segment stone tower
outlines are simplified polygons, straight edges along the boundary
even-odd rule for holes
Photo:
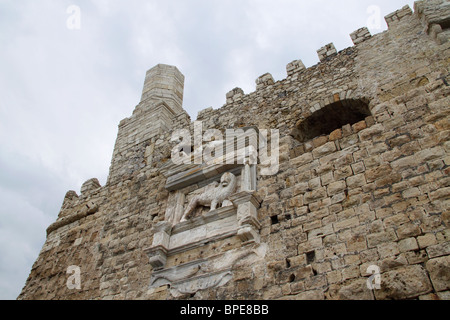
[[[136,107],[131,117],[121,121],[110,168],[109,181],[114,181],[135,170],[139,170],[145,164],[151,164],[156,142],[161,134],[168,132],[173,128],[174,124],[180,121],[189,121],[189,115],[182,108],[184,85],[184,76],[176,67],[162,64],[158,65],[147,71],[145,79],[140,103]],[[140,163],[133,163],[129,160],[137,157],[140,159]],[[141,161],[142,153],[144,157],[143,162]]]
[[[147,71],[141,99],[141,103],[154,105],[164,101],[172,109],[175,114],[179,114],[183,111],[182,107],[184,86],[184,77],[176,67],[162,64],[158,64],[158,65]]]

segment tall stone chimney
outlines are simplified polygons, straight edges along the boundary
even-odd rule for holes
[[[182,107],[184,86],[184,76],[176,67],[162,64],[159,64],[147,71],[145,79],[140,103],[136,107],[131,117],[122,120],[119,125],[119,129],[113,154],[108,182],[118,182],[129,177],[134,172],[141,169],[144,166],[151,166],[154,150],[158,148],[156,142],[161,135],[165,134],[174,128],[181,118],[187,118],[189,117]]]
[[[156,104],[160,101],[164,101],[172,110],[176,115],[183,111],[182,106],[184,86],[184,75],[174,66],[159,64],[147,71],[141,98],[141,103],[146,104]]]

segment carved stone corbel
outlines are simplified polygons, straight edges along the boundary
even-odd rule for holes
[[[153,228],[155,232],[153,238],[152,246],[145,251],[149,257],[149,261],[151,265],[154,269],[159,269],[164,268],[165,264],[166,264],[170,238],[172,229],[171,223],[166,221],[160,222]]]
[[[257,215],[257,209],[259,208],[261,201],[251,192],[242,191],[229,198],[234,204],[237,208],[237,213],[238,229],[237,234],[243,242],[253,242],[260,243],[260,238],[259,231],[261,228]]]

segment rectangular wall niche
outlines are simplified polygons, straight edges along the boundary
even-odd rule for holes
[[[192,293],[212,286],[223,285],[223,281],[231,274],[233,264],[243,253],[260,255],[258,249],[260,241],[259,231],[261,227],[257,217],[257,211],[260,206],[261,200],[255,195],[256,187],[256,165],[245,164],[220,164],[207,167],[203,165],[179,165],[169,164],[164,168],[163,173],[167,178],[166,187],[170,192],[164,221],[157,223],[153,229],[154,233],[152,245],[145,250],[148,256],[153,270],[149,288],[170,284],[171,290],[179,293]],[[228,253],[234,256],[222,261],[222,254],[217,254],[213,257],[204,258],[191,261],[183,261],[180,265],[165,267],[169,258],[202,247],[206,244],[236,236],[244,243],[241,247]],[[210,210],[209,205],[204,202],[206,198],[219,201],[216,209]],[[195,208],[197,213],[191,217],[182,217],[188,207]],[[223,263],[213,263],[217,260]]]

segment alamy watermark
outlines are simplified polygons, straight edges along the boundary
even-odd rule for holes
[[[279,130],[271,128],[269,136],[269,130],[253,128],[226,129],[224,135],[222,131],[215,129],[208,129],[203,134],[203,123],[200,121],[195,121],[193,138],[189,129],[179,129],[174,131],[172,135],[171,142],[177,142],[176,146],[172,149],[171,156],[172,162],[177,165],[186,164],[205,164],[206,166],[220,164],[246,164],[253,165],[260,164],[260,175],[273,175],[279,172]]]
[[[69,16],[66,21],[66,27],[70,30],[80,30],[81,28],[81,10],[79,6],[75,5],[69,5],[71,6],[67,7],[66,12]]]
[[[73,265],[68,267],[66,273],[71,275],[67,279],[66,285],[69,290],[80,290],[81,288],[81,270],[79,266],[75,266]]]
[[[368,28],[371,29],[376,29],[378,30],[382,28],[382,21],[381,8],[376,5],[372,5],[367,8],[367,13],[369,16],[366,23]]]
[[[378,289],[377,290],[381,289],[381,278],[380,269],[378,266],[374,265],[370,265],[367,269],[366,273],[373,274],[366,280],[367,287],[370,290]]]

